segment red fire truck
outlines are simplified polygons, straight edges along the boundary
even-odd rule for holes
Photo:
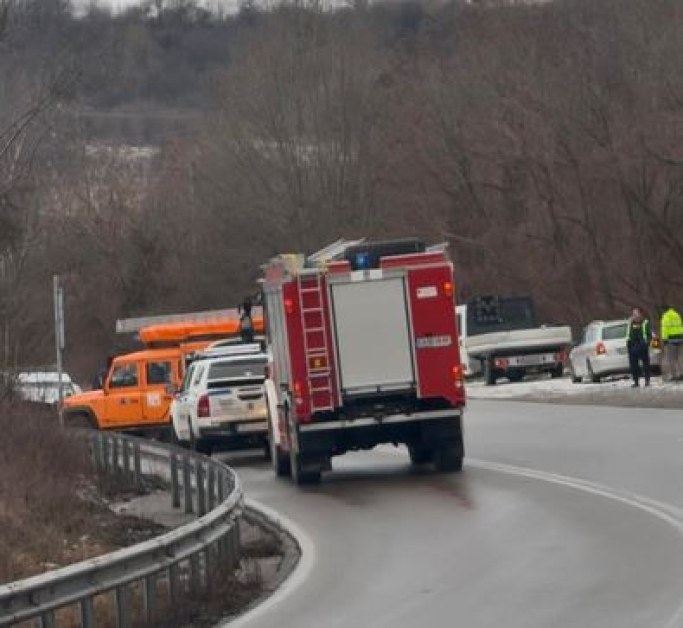
[[[331,469],[331,457],[351,450],[368,449],[382,443],[407,443],[413,464],[433,463],[439,471],[460,471],[463,457],[462,417],[465,404],[463,373],[459,355],[454,298],[453,268],[443,249],[431,250],[415,239],[386,242],[338,242],[314,256],[279,255],[264,267],[263,291],[267,337],[271,354],[269,397],[269,425],[272,460],[277,475],[290,475],[297,484],[319,482],[322,471]]]

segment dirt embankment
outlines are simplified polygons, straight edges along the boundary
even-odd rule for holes
[[[39,406],[0,403],[0,584],[20,579],[110,552],[119,548],[141,542],[164,532],[167,528],[147,518],[122,514],[122,502],[150,499],[154,508],[154,499],[166,485],[161,479],[146,477],[142,489],[124,477],[96,476],[90,461],[87,441],[76,432],[60,429],[55,413]],[[277,582],[284,557],[282,539],[258,525],[244,520],[241,524],[242,560],[237,570],[229,564],[214,566],[204,590],[177,591],[179,598],[171,600],[170,590],[162,596],[155,620],[145,624],[137,616],[135,625],[193,627],[213,626],[223,618],[237,614],[268,592],[272,583]],[[105,626],[114,625],[115,610],[112,596],[95,597],[94,609],[98,623]],[[57,625],[68,627],[80,625],[77,608],[67,607],[57,612]],[[134,615],[142,608],[141,588],[131,586]],[[157,583],[162,590],[168,583]],[[119,505],[118,515],[112,508]]]
[[[12,581],[105,553],[121,547],[145,540],[164,531],[163,527],[146,520],[128,516],[118,516],[109,509],[107,498],[126,489],[123,485],[102,482],[93,472],[89,459],[87,443],[74,433],[60,429],[54,412],[32,405],[2,404],[0,408],[0,528],[0,583]]]

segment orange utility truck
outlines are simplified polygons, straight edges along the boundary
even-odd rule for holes
[[[125,333],[135,332],[143,346],[140,350],[113,358],[103,379],[102,388],[69,397],[64,401],[64,417],[67,425],[115,430],[165,432],[170,425],[169,410],[172,399],[184,375],[187,361],[196,352],[219,340],[240,336],[240,320],[237,310],[221,311],[222,318],[211,317],[204,313],[189,314],[181,321],[178,315],[169,316],[170,322],[165,322],[163,317],[157,317],[119,322],[116,329]],[[263,318],[256,314],[253,318],[254,330],[263,331]]]

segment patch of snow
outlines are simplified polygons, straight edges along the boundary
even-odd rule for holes
[[[160,152],[159,147],[148,145],[139,146],[127,145],[121,145],[115,146],[99,143],[86,144],[85,151],[87,156],[92,158],[99,157],[104,157],[113,158],[117,160],[128,162],[147,161],[157,156]]]
[[[466,393],[469,399],[526,399],[530,398],[551,399],[561,397],[569,397],[589,394],[597,396],[610,395],[631,390],[631,380],[625,377],[608,379],[596,384],[592,383],[581,383],[575,384],[568,378],[560,378],[554,379],[540,376],[516,383],[512,383],[504,380],[493,386],[486,386],[483,381],[471,381],[466,383]],[[652,379],[649,390],[653,393],[683,392],[683,383],[663,382],[659,377]],[[644,388],[641,380],[641,388]]]

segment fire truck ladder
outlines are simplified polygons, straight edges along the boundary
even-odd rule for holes
[[[311,412],[330,410],[334,409],[332,377],[331,372],[331,359],[323,305],[323,285],[321,273],[315,271],[315,285],[303,285],[303,280],[312,279],[312,273],[299,274],[297,281],[301,306],[301,319],[303,334],[308,389],[310,393]],[[327,402],[321,402],[319,397],[324,397]],[[322,337],[322,344],[318,341]],[[309,305],[304,307],[306,301]],[[311,318],[317,322],[312,323]]]

